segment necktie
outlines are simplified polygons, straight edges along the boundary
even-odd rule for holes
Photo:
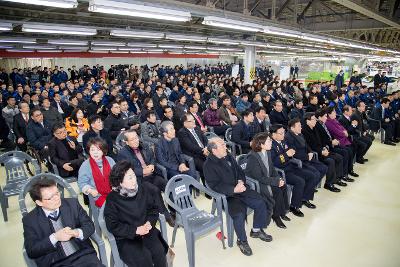
[[[201,120],[197,115],[198,114],[193,114],[194,118],[196,119],[199,124],[201,128],[204,128],[204,126]]]
[[[51,212],[49,215],[50,220],[54,228],[55,233],[56,232],[64,228],[63,224],[62,226],[61,218],[57,218],[58,214],[58,210]],[[77,250],[73,242],[69,241],[61,241],[59,242],[64,252],[67,257],[76,252]]]
[[[58,211],[56,210],[52,212],[48,215],[52,218],[55,219],[57,219],[58,213]]]
[[[327,125],[323,124],[322,125],[330,139],[332,139],[332,138],[329,131],[326,126]]]
[[[146,165],[146,164],[142,155],[139,149],[134,149],[134,152],[136,156],[140,162],[143,169]]]
[[[28,123],[29,117],[28,119],[28,115],[23,115],[25,122]]]
[[[201,148],[204,148],[204,146],[200,140],[194,129],[191,129],[190,131],[194,137],[196,141]]]

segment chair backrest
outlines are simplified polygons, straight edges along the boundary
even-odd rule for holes
[[[209,139],[214,138],[219,136],[213,132],[205,132],[204,134],[207,139]]]
[[[118,135],[116,139],[116,145],[119,149],[121,148],[125,145],[124,136],[125,131],[121,131]]]
[[[118,249],[114,235],[110,232],[108,230],[105,223],[104,214],[105,203],[104,203],[99,212],[98,221],[103,234],[108,239],[111,249],[111,256],[113,260],[114,264],[114,267],[122,267],[126,266],[122,261],[120,257]]]
[[[170,196],[172,197],[172,200],[179,210],[176,211],[180,212],[185,211],[183,212],[198,211],[195,205],[190,191],[190,187],[199,188],[200,183],[192,177],[188,175],[183,174],[179,174],[172,177],[168,182],[166,186],[165,191],[166,201],[169,202],[171,201]]]
[[[238,164],[241,168],[243,170],[245,170],[247,165],[248,155],[249,154],[244,154],[237,156],[236,160]]]
[[[231,141],[232,132],[232,128],[228,128],[225,133],[225,137],[226,141]]]
[[[40,167],[37,160],[28,155],[28,154],[21,151],[10,151],[0,155],[0,164],[4,165],[6,173],[6,184],[15,183],[19,183],[25,180],[29,179],[26,167],[26,163],[31,163],[34,167],[35,171],[34,174],[40,174]]]
[[[21,213],[24,217],[28,212],[28,211],[26,207],[25,199],[26,195],[29,191],[34,183],[44,178],[50,179],[55,181],[56,182],[58,187],[68,191],[70,196],[70,197],[77,198],[78,196],[77,194],[68,182],[67,182],[62,178],[61,177],[51,173],[41,173],[29,179],[27,183],[25,184],[20,192],[18,202],[19,200],[19,205]]]

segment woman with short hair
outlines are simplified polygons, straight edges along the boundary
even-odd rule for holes
[[[108,194],[104,212],[105,222],[108,230],[115,236],[118,250],[121,258],[124,263],[130,267],[167,267],[166,254],[168,250],[168,245],[162,237],[161,233],[155,226],[159,216],[158,209],[154,196],[154,192],[145,183],[141,183],[136,177],[131,164],[127,161],[119,161],[112,169],[110,176],[110,183],[113,190]]]

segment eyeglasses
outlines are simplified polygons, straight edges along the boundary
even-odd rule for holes
[[[54,197],[59,196],[60,196],[60,192],[58,190],[57,192],[53,194],[48,198],[42,198],[42,200],[49,201],[54,199]]]

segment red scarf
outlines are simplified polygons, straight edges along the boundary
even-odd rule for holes
[[[96,206],[101,208],[105,201],[107,196],[111,191],[111,187],[109,181],[109,177],[111,169],[110,165],[105,156],[103,156],[102,158],[103,170],[103,174],[100,170],[96,162],[90,157],[89,156],[89,160],[96,188],[100,196],[95,202]]]

